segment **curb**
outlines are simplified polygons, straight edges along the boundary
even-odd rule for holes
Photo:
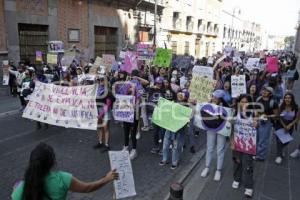
[[[16,114],[20,112],[19,109],[14,110],[9,111],[1,113],[0,114],[0,118],[6,117],[12,115]]]
[[[200,165],[200,163],[205,156],[206,150],[206,148],[201,150],[190,160],[193,161],[194,161],[191,166],[189,167],[188,167],[183,171],[181,176],[179,177],[178,182],[179,183],[183,185],[184,185],[184,182],[189,178],[191,174],[195,171],[196,167]],[[169,198],[169,192],[166,197],[165,196],[164,200],[168,200]],[[197,160],[195,161],[193,160]]]

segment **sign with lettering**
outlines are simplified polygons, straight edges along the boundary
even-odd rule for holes
[[[114,115],[114,119],[118,121],[128,122],[133,123],[134,121],[134,113],[135,97],[130,95],[116,95],[116,100],[114,104],[114,112],[113,110]]]
[[[235,75],[231,76],[231,85],[232,97],[235,98],[241,95],[241,94],[245,94],[247,93],[246,86],[246,80],[245,75],[240,75],[236,76]]]
[[[160,97],[157,105],[154,110],[152,118],[153,123],[165,129],[175,133],[186,125],[190,120],[192,113],[192,109],[190,108],[174,102]]]
[[[2,63],[3,76],[2,85],[8,85],[9,83],[9,62],[8,60],[4,60]]]
[[[196,108],[195,121],[195,126],[196,126],[201,129],[209,131],[220,134],[226,137],[229,137],[231,133],[231,124],[229,120],[232,115],[232,110],[228,108],[223,107],[208,103],[199,103],[201,104],[197,104]]]
[[[260,69],[260,65],[259,61],[260,63],[260,58],[249,58],[247,61],[246,68],[251,71],[251,70],[256,69]]]
[[[278,58],[274,56],[275,57],[267,57],[266,60],[267,65],[266,68],[267,72],[272,73],[277,73],[279,69],[278,62]]]
[[[252,155],[256,155],[256,146],[257,130],[254,126],[253,128],[253,120],[249,119],[242,119],[238,118],[235,122],[234,127],[234,149],[237,151]]]
[[[154,58],[155,54],[154,50],[152,46],[152,45],[147,44],[143,44],[139,43],[138,45],[137,43],[137,48],[138,60],[152,60]]]
[[[136,195],[136,193],[133,174],[131,163],[128,151],[108,151],[111,168],[113,170],[115,169],[119,174],[119,179],[114,181],[115,197],[115,199],[120,199],[128,197],[131,197]]]
[[[156,51],[156,55],[153,63],[155,64],[153,65],[156,65],[160,67],[170,67],[170,66],[172,59],[172,51],[171,49],[167,49],[157,48]]]
[[[58,126],[62,126],[68,128],[73,128],[95,130],[97,129],[97,125],[98,117],[95,98],[96,98],[96,85],[67,87],[51,84],[47,84],[39,82],[35,82],[35,88],[32,94],[28,97],[29,101],[23,113],[23,117],[34,120]]]
[[[193,75],[197,75],[211,79],[213,79],[213,73],[214,75],[213,69],[212,67],[202,66],[194,66],[193,71],[192,70]]]
[[[38,62],[42,62],[43,60],[42,56],[42,52],[40,51],[36,51],[36,61]]]
[[[49,41],[48,44],[48,52],[53,53],[63,53],[64,51],[64,43],[61,41]]]
[[[107,69],[111,69],[113,64],[115,61],[115,55],[111,54],[103,54],[102,56],[103,64]]]
[[[47,63],[50,64],[57,64],[57,55],[55,54],[47,54]]]
[[[216,81],[212,79],[208,78],[205,77],[201,75],[193,74],[193,75],[189,90],[190,90],[190,99],[195,100],[199,103],[207,102],[211,99],[211,95],[215,87],[216,83]]]

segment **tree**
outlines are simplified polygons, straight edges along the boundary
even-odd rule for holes
[[[284,38],[284,40],[285,48],[290,49],[292,49],[293,45],[295,42],[295,36],[288,36]]]

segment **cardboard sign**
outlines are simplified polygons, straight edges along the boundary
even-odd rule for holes
[[[261,58],[250,58],[247,60],[246,67],[249,71],[250,71],[254,69],[260,69],[260,63],[259,65],[260,59]]]
[[[115,61],[115,55],[109,54],[103,54],[102,56],[103,64],[110,72],[110,68],[111,69],[113,64]]]
[[[40,51],[36,51],[36,61],[38,62],[42,62],[43,60],[42,56],[42,52]]]
[[[130,159],[128,151],[108,151],[111,168],[112,169],[116,169],[116,170],[119,174],[119,179],[114,181],[115,199],[121,199],[123,198],[135,196],[136,194],[135,186],[134,181],[132,168]]]
[[[267,57],[266,61],[267,63],[266,71],[270,73],[277,73],[279,69],[278,62],[278,58],[276,57]]]
[[[94,75],[96,75],[100,69],[100,66],[104,64],[103,63],[102,58],[97,56],[95,61],[92,67],[91,68],[90,67],[89,74]]]
[[[74,51],[69,51],[65,53],[61,60],[61,62],[60,60],[62,66],[66,66],[69,67],[72,63],[75,59],[76,60],[76,52]],[[77,62],[79,63],[79,61],[76,61]]]
[[[154,50],[152,45],[147,44],[143,44],[139,43],[138,45],[137,43],[137,50],[138,60],[152,60],[154,58],[155,54]]]
[[[114,118],[116,121],[120,121],[133,123],[134,121],[135,107],[134,109],[135,102],[135,98],[134,96],[126,95],[116,95],[116,100],[114,104],[113,115],[114,113]]]
[[[156,51],[156,55],[153,63],[155,64],[153,65],[156,65],[160,67],[169,67],[171,63],[172,59],[172,51],[171,49],[167,49],[157,48]]]
[[[9,83],[9,62],[8,60],[4,60],[2,63],[3,76],[2,85],[8,85]]]
[[[247,93],[246,86],[246,80],[245,75],[240,75],[236,76],[235,75],[231,76],[231,87],[232,97],[235,98],[241,95],[241,94],[245,94]]]
[[[240,119],[238,118],[235,123],[234,128],[234,150],[248,154],[252,155],[256,155],[256,146],[257,134],[257,130],[254,126],[253,128],[253,120],[247,119]]]
[[[190,120],[192,113],[192,109],[179,104],[169,100],[162,98],[160,98],[157,105],[154,110],[152,118],[153,123],[154,123],[159,126],[174,133],[175,133],[186,125]]]
[[[232,110],[229,108],[227,108],[208,103],[201,103],[196,105],[196,111],[194,123],[198,128],[212,132],[220,134],[226,137],[229,137],[231,133],[231,128],[232,128],[231,124],[229,120],[231,118],[232,114]]]
[[[199,103],[207,102],[211,99],[211,95],[215,87],[217,81],[197,75],[193,75],[189,90],[190,92],[190,99],[195,100]]]
[[[213,75],[214,75],[213,69],[212,67],[202,66],[194,66],[193,71],[192,70],[193,75],[197,75],[211,79],[213,79]]]
[[[125,56],[124,63],[121,67],[121,69],[125,71],[130,74],[131,74],[131,73],[134,69],[138,69],[137,62],[137,56],[136,52],[128,51],[127,51]]]
[[[29,101],[23,113],[23,117],[26,118],[57,126],[60,126],[68,128],[86,129],[93,130],[97,130],[98,115],[96,105],[96,85],[80,86],[68,87],[51,84],[47,84],[39,82],[35,82],[35,88],[32,94],[28,97]]]
[[[57,59],[57,55],[55,54],[47,54],[47,63],[50,64],[57,64],[58,60]]]

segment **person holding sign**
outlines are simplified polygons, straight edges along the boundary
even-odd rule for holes
[[[252,155],[246,152],[242,152],[241,149],[248,149],[248,146],[252,146],[256,150],[256,146],[252,143],[256,143],[256,134],[255,137],[255,141],[252,141],[251,138],[246,137],[247,133],[242,132],[239,134],[243,137],[235,137],[235,133],[232,137],[234,140],[232,145],[233,173],[233,178],[234,180],[231,186],[235,189],[239,188],[243,175],[245,176],[243,180],[245,188],[245,196],[251,198],[253,193],[253,169],[254,171]],[[241,120],[250,120],[253,126],[256,130],[259,124],[254,118],[256,114],[249,109],[249,104],[251,101],[251,97],[242,93],[239,98],[237,102],[237,106],[235,112],[235,120],[233,120],[233,126],[237,126],[239,132],[241,131],[240,124]],[[242,148],[235,148],[239,146]]]
[[[67,172],[57,171],[52,171],[56,163],[56,158],[54,151],[52,147],[44,143],[41,143],[35,147],[31,153],[29,163],[24,176],[24,180],[15,184],[13,192],[11,196],[12,200],[21,200],[25,199],[30,200],[55,199],[65,200],[67,197],[68,191],[82,193],[89,193],[97,190],[101,188],[105,185],[119,178],[119,174],[114,170],[110,171],[106,176],[94,182],[83,182],[81,181],[71,174]]]
[[[282,130],[286,134],[292,135],[292,134],[296,128],[297,122],[299,121],[300,117],[298,106],[292,93],[287,93],[284,95],[284,99],[282,103],[279,108],[280,113],[280,117],[279,120],[275,126],[275,128],[276,132]],[[290,143],[288,142],[282,142],[280,136],[276,134],[276,136],[277,156],[275,161],[278,165],[282,163],[283,153],[283,149]]]
[[[204,178],[208,176],[211,163],[215,146],[216,141],[217,143],[217,169],[215,173],[214,180],[216,181],[220,181],[221,177],[221,171],[223,167],[223,164],[225,152],[226,137],[222,135],[215,132],[209,131],[207,131],[207,136],[206,165],[205,169],[202,172],[200,176]],[[223,90],[217,90],[213,92],[212,96],[211,103],[219,106],[223,106],[227,107],[228,106],[224,100],[224,98],[223,100],[224,94]],[[222,116],[218,115],[219,116],[212,116],[215,117],[207,120],[210,120],[212,124],[213,123],[217,122],[218,120],[222,119]]]

